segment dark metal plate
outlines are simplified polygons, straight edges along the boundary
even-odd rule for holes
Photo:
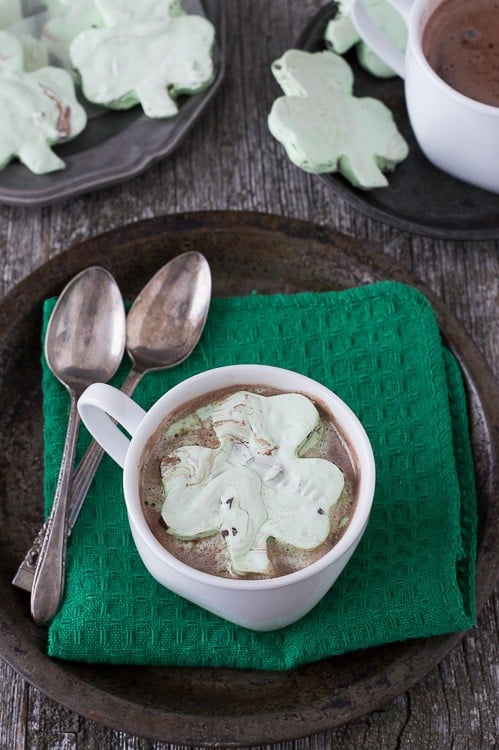
[[[175,255],[193,248],[203,252],[211,265],[215,296],[263,292],[341,289],[391,278],[418,286],[429,297],[438,315],[442,332],[462,365],[467,385],[478,486],[480,519],[477,576],[477,601],[479,610],[493,590],[499,565],[498,419],[496,384],[480,353],[439,299],[419,284],[399,265],[339,232],[300,221],[261,214],[230,212],[206,212],[159,218],[123,227],[87,241],[47,263],[22,282],[0,304],[0,586],[0,655],[38,689],[76,712],[114,728],[151,739],[200,746],[263,744],[298,737],[336,726],[371,711],[407,689],[429,672],[462,637],[462,633],[389,645],[313,663],[288,672],[207,669],[117,667],[53,661],[45,655],[45,631],[31,622],[27,595],[11,586],[10,582],[40,522],[42,503],[42,425],[39,340],[43,299],[59,292],[69,279],[87,265],[102,264],[114,274],[125,296],[131,299],[158,268]]]
[[[178,116],[166,119],[152,119],[145,116],[140,106],[120,112],[92,106],[81,100],[81,104],[92,114],[84,131],[75,139],[56,148],[56,152],[66,163],[66,169],[43,175],[35,175],[17,161],[12,161],[0,174],[0,203],[25,206],[43,206],[127,180],[139,174],[152,164],[173,152],[187,135],[216,93],[224,78],[226,63],[226,10],[224,4],[216,0],[203,0],[194,4],[194,9],[199,5],[216,29],[216,46],[214,57],[216,70],[215,79],[210,87],[201,93],[183,99],[180,104]]]
[[[345,55],[354,72],[355,82],[354,92],[356,96],[370,96],[381,100],[389,107],[401,132],[409,145],[409,156],[388,177],[390,186],[365,192],[354,187],[339,174],[320,175],[327,185],[356,208],[374,219],[386,222],[406,231],[450,239],[482,239],[499,237],[499,195],[474,187],[443,172],[428,161],[416,141],[409,121],[405,103],[403,82],[400,78],[380,79],[364,71],[357,63],[355,51]],[[334,1],[325,5],[312,20],[298,40],[296,47],[312,52],[324,49],[323,35],[328,21],[335,16],[337,5]]]

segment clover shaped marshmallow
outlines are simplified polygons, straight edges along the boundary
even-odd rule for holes
[[[249,573],[272,575],[272,566],[267,551],[267,541],[270,537],[303,550],[315,549],[326,540],[330,530],[329,512],[341,495],[344,484],[343,474],[335,464],[322,458],[300,457],[299,453],[309,437],[319,426],[320,416],[312,401],[305,396],[295,393],[264,396],[246,391],[238,391],[213,405],[212,422],[219,446],[215,448],[187,445],[174,450],[161,461],[161,473],[165,497],[162,514],[169,533],[180,539],[194,539],[221,533],[225,541],[232,571],[241,576]]]
[[[114,27],[133,23],[149,21],[163,21],[171,17],[183,15],[184,13],[180,0],[142,0],[138,3],[137,0],[94,0],[95,5],[101,14],[105,25],[109,27]]]
[[[10,25],[19,21],[22,19],[22,13],[21,0],[0,0],[0,29],[4,29]]]
[[[16,27],[17,24],[23,20],[23,13],[21,0],[0,0],[0,30],[6,30],[10,33],[13,33],[19,40],[23,46],[24,72],[30,72],[40,67],[48,65],[48,51],[43,42],[33,35],[28,33],[21,27]]]
[[[64,168],[64,162],[52,151],[51,146],[73,138],[83,130],[87,120],[85,112],[76,99],[72,78],[66,71],[50,66],[42,67],[32,72],[23,72],[23,46],[16,37],[5,31],[0,31],[0,48],[2,52],[0,59],[0,168],[4,167],[12,158],[17,157],[34,173],[41,174]]]
[[[357,98],[353,94],[353,76],[350,66],[343,58],[330,51],[313,53],[297,50],[290,50],[272,64],[272,72],[286,95],[274,101],[268,119],[268,126],[273,136],[282,143],[291,161],[304,170],[313,173],[341,172],[356,188],[368,189],[388,186],[388,181],[382,172],[391,170],[408,155],[408,145],[398,131],[390,110],[380,101],[370,97]]]
[[[211,53],[214,41],[214,27],[206,18],[196,15],[180,15],[170,17],[165,22],[132,23],[109,28],[96,28],[83,31],[70,44],[70,55],[73,66],[80,72],[84,95],[89,101],[115,109],[127,109],[140,102],[146,116],[159,118],[172,116],[178,113],[177,96],[181,94],[192,94],[203,90],[209,86],[214,77],[214,67]]]
[[[383,78],[393,77],[397,74],[378,57],[366,43],[360,37],[350,17],[352,0],[337,0],[337,13],[327,24],[324,36],[325,41],[336,54],[343,54],[355,46],[358,61],[363,68],[374,75]],[[363,0],[369,14],[375,23],[402,52],[405,48],[407,39],[407,28],[400,14],[387,0]]]
[[[104,25],[103,17],[93,0],[45,0],[48,7],[48,19],[42,29],[41,38],[45,43],[54,57],[57,58],[58,63],[67,69],[71,69],[71,62],[69,56],[69,46],[71,42],[82,30]]]
[[[82,31],[104,27],[111,28],[145,22],[157,22],[166,21],[172,16],[182,15],[184,11],[181,6],[181,0],[142,0],[138,3],[134,0],[46,0],[49,12],[49,17],[42,30],[42,37],[49,47],[51,51],[59,60],[64,67],[71,68],[71,61],[69,55],[69,48],[71,43]]]

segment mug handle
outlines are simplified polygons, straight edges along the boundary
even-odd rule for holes
[[[363,0],[353,0],[350,13],[352,21],[359,35],[374,52],[390,67],[402,78],[405,78],[405,55],[392,43],[371,18],[366,10]],[[400,14],[407,25],[410,10],[413,4],[414,0],[387,0]]]
[[[94,383],[85,390],[78,400],[78,410],[82,421],[93,437],[120,467],[124,468],[125,461],[130,441],[117,426],[115,422],[121,424],[132,436],[141,422],[146,412],[135,402],[119,390],[105,383]]]

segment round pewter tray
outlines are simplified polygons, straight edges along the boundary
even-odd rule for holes
[[[462,633],[398,643],[324,660],[286,672],[89,665],[48,659],[45,652],[46,631],[30,621],[28,595],[10,585],[13,576],[40,523],[42,504],[42,421],[40,372],[42,301],[58,293],[71,277],[88,265],[101,264],[114,274],[125,297],[131,300],[154,272],[172,257],[190,249],[202,250],[211,265],[215,296],[244,295],[256,290],[263,293],[339,289],[391,279],[418,286],[434,305],[444,338],[459,360],[466,380],[479,501],[479,531],[476,588],[478,610],[493,591],[499,564],[498,420],[496,384],[480,353],[439,299],[413,279],[401,266],[338,232],[296,220],[261,214],[230,212],[207,212],[164,217],[126,226],[89,240],[50,261],[23,281],[0,304],[0,510],[0,572],[3,596],[0,605],[0,655],[27,680],[56,701],[86,717],[117,729],[154,740],[198,746],[237,746],[282,741],[328,729],[372,711],[407,689],[429,672],[462,637]]]

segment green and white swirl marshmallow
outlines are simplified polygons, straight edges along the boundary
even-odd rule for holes
[[[24,52],[22,42],[7,31],[0,31],[0,48],[2,52],[0,59],[0,169],[4,168],[12,159],[16,157],[37,175],[65,168],[64,162],[53,151],[51,146],[68,140],[76,136],[84,129],[87,119],[85,112],[76,99],[72,78],[66,71],[47,65],[29,73],[24,70]]]
[[[392,77],[397,74],[383,61],[372,50],[360,37],[351,19],[350,15],[352,0],[338,0],[337,4],[338,8],[335,17],[328,22],[324,36],[325,43],[330,49],[338,54],[343,54],[355,46],[358,61],[363,68],[377,77],[386,78]],[[398,12],[387,0],[363,0],[366,10],[376,24],[401,51],[405,49],[407,38],[407,29],[404,21]]]
[[[399,132],[389,109],[380,101],[370,97],[357,98],[353,94],[353,73],[347,62],[340,56],[330,51],[311,53],[299,50],[289,50],[272,64],[272,72],[286,95],[275,100],[268,117],[268,125],[271,133],[285,148],[290,160],[305,171],[317,174],[339,172],[355,186],[365,190],[389,185],[384,173],[390,171],[408,155],[408,146]]]
[[[220,447],[214,448],[197,445],[187,445],[176,449],[162,460],[161,469],[165,499],[161,513],[171,535],[183,539],[193,539],[220,533],[224,539],[233,572],[241,576],[250,573],[272,575],[272,567],[267,551],[267,541],[270,537],[303,550],[315,549],[326,540],[330,530],[329,512],[341,495],[344,484],[343,474],[335,464],[322,458],[300,457],[300,451],[309,437],[319,426],[320,416],[312,401],[305,396],[295,393],[264,396],[240,390],[214,404],[209,416]]]

